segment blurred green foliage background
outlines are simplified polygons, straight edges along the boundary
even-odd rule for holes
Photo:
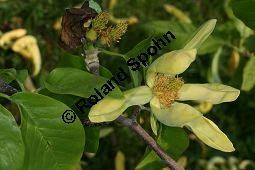
[[[213,18],[217,19],[217,25],[212,37],[207,42],[200,50],[196,62],[187,71],[184,76],[185,81],[193,83],[220,82],[241,89],[243,70],[245,65],[249,59],[251,53],[255,52],[255,36],[253,34],[247,38],[243,38],[234,23],[233,19],[229,13],[228,1],[188,0],[179,1],[175,0],[118,0],[113,8],[109,8],[109,0],[102,1],[96,1],[102,5],[102,9],[111,13],[117,18],[127,18],[131,16],[138,18],[138,22],[129,26],[128,31],[123,37],[120,42],[109,47],[101,47],[123,54],[127,52],[138,43],[151,35],[158,37],[170,29],[177,39],[161,52],[167,51],[180,48],[189,37],[191,32],[197,27],[207,20]],[[36,37],[40,48],[43,63],[40,75],[33,78],[36,88],[42,87],[42,81],[53,68],[66,66],[85,67],[79,62],[81,50],[69,51],[65,51],[58,45],[59,37],[59,32],[54,26],[64,12],[65,8],[69,8],[84,3],[79,0],[0,0],[0,29],[1,33],[18,28],[23,28],[27,29],[29,34]],[[206,169],[202,160],[210,160],[216,156],[223,156],[226,160],[233,156],[240,160],[245,160],[247,159],[255,161],[255,127],[254,123],[255,117],[255,89],[248,91],[241,91],[241,95],[235,102],[222,104],[216,106],[206,115],[212,120],[228,135],[237,150],[232,153],[225,153],[211,149],[194,140],[190,141],[190,146],[184,155],[187,159],[187,163],[186,168],[193,170]],[[121,151],[125,156],[125,161],[126,169],[134,169],[137,164],[142,157],[146,146],[144,142],[126,128],[121,128],[115,124],[114,129],[102,128],[102,136],[97,154],[94,156],[84,154],[82,166],[85,170],[114,169],[114,161],[117,151]],[[31,64],[16,54],[9,50],[4,50],[0,49],[0,68],[9,68],[22,69],[27,68],[31,73]],[[127,67],[121,58],[103,55],[100,55],[101,64],[106,67],[114,74],[119,66]],[[164,7],[165,4],[170,4],[182,10],[190,19],[193,23],[186,23],[179,20],[175,14],[167,12]],[[237,49],[240,61],[236,67],[230,64],[231,58],[233,54],[233,49]],[[148,122],[148,113],[144,111],[142,126],[151,131]],[[220,57],[217,57],[217,52],[220,48]]]

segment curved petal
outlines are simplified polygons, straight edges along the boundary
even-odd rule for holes
[[[119,117],[127,108],[133,105],[140,105],[148,103],[151,99],[152,97],[152,93],[150,88],[146,86],[141,86],[124,92],[124,97],[122,98],[114,98],[110,96],[107,96],[92,107],[89,113],[89,119],[93,122],[101,122],[112,121]]]
[[[148,68],[146,77],[147,85],[151,88],[153,85],[155,77],[157,73],[161,73],[175,76],[175,75],[183,73],[190,65],[195,59],[196,55],[196,49],[180,49],[182,50],[178,50],[167,53],[163,55],[154,61]]]
[[[184,49],[188,49],[199,48],[200,45],[207,39],[214,29],[217,21],[216,19],[213,19],[209,20],[199,27],[196,33],[192,39],[185,45]]]
[[[126,99],[126,104],[128,107],[134,105],[142,105],[148,103],[149,103],[152,98],[153,95],[151,89],[147,86],[139,86],[141,87],[134,88],[125,92],[124,91],[124,95]]]
[[[202,116],[202,114],[197,111],[197,110],[190,106],[189,105],[176,102],[172,104],[169,108],[161,108],[158,100],[155,96],[151,101],[150,103],[151,109],[152,112],[159,121],[164,124],[168,126],[181,127],[182,127],[187,123]]]
[[[227,152],[231,152],[235,150],[232,143],[231,142],[225,134],[220,130],[216,124],[215,124],[210,120],[204,117],[200,117],[200,118],[194,120],[186,124],[185,126],[189,127],[195,134],[196,136],[206,144],[209,146],[222,151]]]
[[[0,37],[0,47],[3,47],[8,44],[13,40],[21,37],[25,35],[28,32],[24,29],[17,29],[7,32]]]
[[[101,100],[96,104],[91,107],[88,117],[89,117],[90,121],[95,122],[103,122],[112,121],[116,119],[119,116],[126,110],[128,106],[125,103],[125,98],[113,98],[109,96],[106,96],[105,98]]]
[[[240,93],[240,91],[239,90],[232,87],[220,84],[184,84],[178,92],[178,100],[181,101],[189,100],[204,101],[209,102],[213,104],[218,104],[224,102],[230,102],[236,100]]]
[[[22,55],[24,58],[32,60],[33,64],[33,76],[35,76],[39,74],[41,67],[41,56],[39,48],[37,44],[37,42],[36,38],[30,35],[28,35],[19,39],[13,44],[12,49],[14,51]]]

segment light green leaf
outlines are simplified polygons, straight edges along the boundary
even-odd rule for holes
[[[24,156],[24,144],[22,138],[21,132],[17,125],[15,120],[11,113],[1,105],[0,106],[0,127],[1,131],[0,136],[0,169],[3,170],[21,170],[22,166],[23,166]]]
[[[243,75],[243,80],[241,89],[245,91],[249,91],[254,87],[255,83],[255,56],[252,56],[248,62],[246,64],[244,68]]]
[[[255,5],[255,0],[233,0],[232,5],[233,11],[235,16],[242,20],[245,24],[254,30],[255,28],[255,11],[254,13]]]
[[[29,93],[17,93],[10,97],[14,102],[19,105],[22,117],[21,130],[23,138],[25,145],[25,158],[23,168],[25,170],[74,170],[79,162],[83,153],[85,138],[84,130],[82,125],[78,118],[72,123],[67,124],[62,120],[62,116],[65,111],[71,109],[62,103],[49,97],[37,94]]]
[[[100,13],[102,10],[99,4],[93,0],[89,0],[89,7],[93,9],[98,13]]]
[[[179,128],[170,127],[163,125],[162,124],[162,128],[157,140],[158,144],[175,160],[179,158],[183,152],[187,149],[189,142],[188,136],[187,135],[183,129]],[[157,155],[154,151],[150,151],[141,162],[137,165],[136,170],[152,170],[161,169],[167,166],[164,163]]]

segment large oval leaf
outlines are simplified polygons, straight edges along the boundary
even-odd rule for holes
[[[18,127],[11,113],[7,110],[1,105],[0,106],[0,127],[1,131],[0,136],[0,169],[3,170],[19,170],[22,168],[24,159],[24,146],[20,129]]]
[[[67,110],[71,110],[66,105],[60,102],[49,97],[37,94],[23,92],[15,94],[10,98],[19,105],[21,112],[22,117],[21,130],[23,138],[25,145],[25,157],[23,169],[28,170],[75,170],[77,165],[79,162],[83,152],[85,140],[84,130],[80,121],[77,119],[72,123],[66,124],[62,119],[62,114]]]
[[[69,94],[86,98],[90,97],[92,95],[96,94],[94,88],[98,89],[100,91],[102,85],[107,84],[107,79],[103,77],[99,76],[96,76],[87,72],[78,69],[70,68],[57,68],[52,71],[49,75],[47,81],[45,81],[45,87],[50,91],[54,93],[61,94]],[[115,84],[115,88],[107,95],[117,97],[123,96],[123,95],[119,88]]]

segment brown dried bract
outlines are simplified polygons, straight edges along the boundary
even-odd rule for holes
[[[90,19],[96,17],[97,13],[95,10],[89,7],[87,6],[89,5],[84,6],[83,4],[82,8],[74,8],[66,9],[65,13],[62,19],[62,24],[61,22],[62,28],[60,38],[61,42],[60,44],[63,48],[68,49],[74,49],[79,47],[82,45],[81,40],[84,36],[87,30],[87,28],[83,27],[83,24]]]

